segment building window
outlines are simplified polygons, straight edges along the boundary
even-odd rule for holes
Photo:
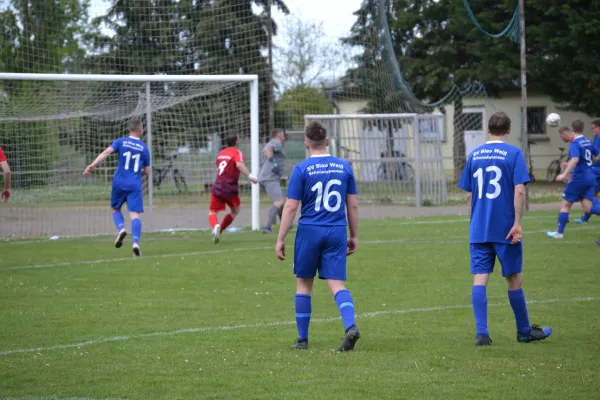
[[[527,107],[527,129],[528,135],[546,135],[546,107]]]

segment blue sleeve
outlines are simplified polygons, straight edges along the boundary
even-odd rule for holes
[[[151,164],[150,157],[150,153],[147,147],[145,147],[143,152],[143,156],[144,166],[150,166]]]
[[[354,195],[358,194],[357,189],[355,177],[352,168],[348,162],[347,164],[349,171],[349,177],[347,187],[347,194]]]
[[[592,148],[592,153],[596,156],[600,155],[600,135],[599,135],[595,137],[594,140]]]
[[[286,196],[288,198],[299,201],[302,200],[303,194],[303,179],[302,174],[298,166],[295,166],[292,171],[290,179]]]
[[[121,145],[121,143],[122,141],[121,138],[114,140],[110,147],[112,147],[114,151],[118,153]]]
[[[569,158],[571,159],[577,157],[575,158],[580,158],[581,156],[580,147],[577,143],[573,142],[572,141],[569,145]]]
[[[521,184],[526,184],[530,182],[529,174],[528,171],[523,153],[519,150],[516,155],[514,166],[513,175],[513,183],[515,186]]]
[[[458,185],[461,189],[467,192],[472,192],[471,173],[470,174],[471,166],[471,158],[469,157],[462,174]]]

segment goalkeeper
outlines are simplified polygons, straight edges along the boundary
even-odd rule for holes
[[[259,183],[264,187],[273,205],[269,211],[267,221],[263,228],[263,233],[272,233],[271,227],[275,224],[278,214],[281,219],[284,201],[280,183],[285,165],[285,155],[283,145],[285,141],[285,133],[280,129],[274,129],[271,133],[271,140],[264,146],[263,153],[266,160],[262,166],[259,173],[258,178]]]

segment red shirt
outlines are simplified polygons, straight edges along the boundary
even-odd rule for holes
[[[0,162],[7,161],[7,159],[3,151],[2,152],[2,148],[0,148]]]
[[[236,164],[245,160],[242,152],[236,148],[232,147],[228,147],[221,151],[216,158],[217,174],[216,182],[223,181],[234,182],[237,184],[240,174],[240,172]]]

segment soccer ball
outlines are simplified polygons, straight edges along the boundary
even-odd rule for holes
[[[561,118],[557,113],[552,113],[548,115],[546,119],[546,122],[549,126],[554,127],[558,126],[560,124]]]

